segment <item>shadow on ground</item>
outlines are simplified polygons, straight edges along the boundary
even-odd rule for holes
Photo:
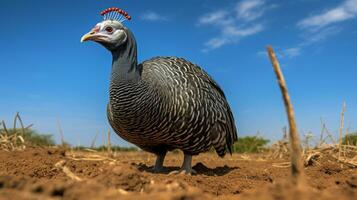
[[[200,162],[193,166],[193,168],[197,173],[197,175],[216,176],[222,176],[227,174],[232,171],[236,169],[240,169],[237,167],[230,167],[226,165],[222,167],[209,168],[202,163]],[[153,173],[152,170],[153,166],[149,166],[145,164],[141,163],[139,164],[134,164],[132,165],[136,166],[139,171],[144,171],[149,173]],[[178,167],[174,167],[168,166],[170,167],[165,167],[163,172],[161,173],[164,174],[168,174],[173,171],[181,169]]]

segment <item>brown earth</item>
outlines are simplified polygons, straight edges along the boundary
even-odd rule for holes
[[[166,159],[167,173],[159,174],[150,173],[149,169],[153,164],[155,159],[153,155],[143,152],[117,153],[111,158],[107,158],[104,154],[85,152],[75,152],[67,151],[56,148],[27,148],[26,150],[12,152],[0,151],[0,199],[134,199],[170,199],[174,200],[209,199],[324,199],[334,200],[339,199],[357,199],[357,170],[336,162],[328,155],[321,155],[317,161],[306,167],[308,184],[305,188],[297,189],[289,184],[289,168],[284,160],[272,160],[265,154],[251,155],[233,154],[222,159],[214,154],[209,153],[196,156],[193,161],[194,169],[199,173],[195,175],[172,175],[167,172],[178,169],[182,161],[182,153],[169,153]]]

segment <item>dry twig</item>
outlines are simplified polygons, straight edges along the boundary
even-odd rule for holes
[[[99,131],[98,131],[92,141],[90,149],[91,147],[93,149],[95,146],[96,141],[99,134]]]
[[[82,179],[74,174],[69,168],[65,166],[65,161],[63,160],[60,161],[55,164],[55,167],[62,170],[67,176],[73,180],[78,181],[82,181]]]
[[[59,119],[57,119],[57,122],[58,130],[60,134],[61,139],[61,143],[62,147],[66,147],[65,146],[66,143],[65,143],[63,130]]]
[[[291,160],[292,166],[291,164],[292,180],[293,184],[297,185],[302,187],[305,183],[305,178],[301,156],[301,145],[296,125],[294,114],[293,105],[292,105],[288,91],[283,74],[280,68],[280,66],[275,54],[271,46],[270,45],[267,49],[272,65],[278,81],[283,98],[289,124],[290,131],[290,135],[291,153]]]
[[[103,156],[99,154],[76,154],[72,152],[71,154],[66,154],[67,158],[78,161],[78,160],[93,161],[104,161],[108,160],[109,161],[113,161],[115,162],[116,160],[112,158],[105,156]]]
[[[108,130],[108,142],[107,147],[108,157],[113,157],[111,146],[111,132],[109,128]]]
[[[339,136],[339,152],[338,157],[339,161],[341,159],[342,145],[343,134],[344,122],[344,117],[346,108],[346,104],[344,101],[343,104],[341,114],[341,119],[339,133],[340,133]]]
[[[306,159],[304,161],[304,166],[309,166],[313,164],[317,159],[318,158],[322,155],[321,154],[320,152],[312,152],[314,153],[307,154]]]
[[[272,165],[273,167],[282,168],[286,168],[291,167],[291,162],[284,162],[280,163],[273,163]]]

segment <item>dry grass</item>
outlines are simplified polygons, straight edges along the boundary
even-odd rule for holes
[[[273,159],[283,159],[289,157],[290,154],[289,149],[289,144],[288,140],[284,139],[282,139],[273,144],[270,149],[270,157]]]
[[[284,77],[280,69],[279,63],[271,46],[267,50],[272,63],[282,94],[288,118],[290,133],[290,143],[291,151],[289,151],[289,143],[286,137],[286,131],[284,131],[284,138],[273,145],[271,149],[271,157],[275,159],[280,158],[284,158],[291,154],[291,162],[278,163],[273,165],[275,167],[291,167],[294,180],[292,181],[297,184],[299,181],[304,179],[303,166],[307,166],[312,164],[321,157],[327,155],[335,159],[336,162],[340,162],[343,168],[345,166],[356,168],[357,166],[357,146],[343,145],[342,143],[344,124],[344,119],[346,108],[346,102],[343,103],[340,120],[339,136],[338,145],[328,130],[325,123],[321,120],[321,129],[320,140],[315,148],[310,149],[310,143],[314,136],[310,133],[305,135],[305,141],[304,139],[305,148],[303,152],[301,150],[301,146],[294,117],[294,113],[284,78]],[[334,144],[330,145],[326,143],[327,137]],[[326,137],[323,135],[327,133]]]
[[[113,155],[111,147],[111,132],[109,128],[108,133],[108,138],[107,149],[108,157],[113,157]]]
[[[341,167],[344,167],[357,168],[357,147],[355,146],[343,145],[339,146],[331,145],[332,146],[327,146],[314,149],[307,151],[304,156],[305,158],[305,165],[311,165],[318,157],[323,156],[328,156],[334,159],[333,162],[338,162],[342,164]],[[344,155],[340,155],[340,149],[343,149],[344,153]]]
[[[315,164],[323,157],[327,157],[332,158],[331,161],[333,162],[337,162],[341,163],[341,167],[357,168],[357,146],[349,145],[329,144],[325,143],[321,143],[315,147],[311,149],[305,149],[301,154],[302,159],[305,167]],[[285,140],[281,140],[272,145],[269,156],[272,159],[284,159],[288,158],[290,153],[288,147],[288,142]],[[287,164],[286,162],[283,163],[274,163],[272,167],[290,167],[292,163]]]
[[[64,139],[64,135],[62,127],[59,119],[57,119],[57,123],[59,134],[60,132],[61,140],[61,145],[64,147],[66,143]]]
[[[346,167],[357,168],[357,147],[350,145],[344,145],[342,141],[343,137],[344,123],[345,125],[344,118],[346,110],[346,104],[347,103],[343,102],[342,109],[340,116],[340,120],[339,135],[338,144],[336,141],[328,130],[325,123],[321,122],[322,125],[320,139],[317,146],[313,149],[306,149],[304,152],[305,162],[305,166],[314,162],[312,161],[319,157],[319,156],[323,156],[328,155],[334,159],[334,161],[341,163],[341,167]],[[332,144],[328,144],[326,141],[327,138],[330,138]],[[348,134],[349,129],[348,127],[345,134]],[[325,133],[327,135],[325,138]]]
[[[346,107],[346,103],[344,101],[343,104],[341,114],[341,119],[339,133],[340,131],[339,144],[339,150],[338,157],[339,161],[341,159],[342,147],[343,132],[344,126],[344,119]]]
[[[316,146],[312,148],[309,148],[314,145],[309,144],[305,144],[305,148],[301,154],[302,158],[305,167],[312,165],[324,156],[327,156],[334,159],[330,160],[333,162],[338,162],[342,164],[341,167],[357,168],[357,146],[349,145],[345,145],[341,143],[333,143],[333,141],[336,141],[327,129],[325,123],[320,127],[322,128],[320,136],[320,141],[316,141]],[[271,146],[270,151],[269,157],[272,159],[287,159],[290,155],[289,144],[286,138],[278,141]],[[292,165],[289,161],[289,166],[285,163],[281,165],[278,163],[273,165],[275,167],[288,167]],[[326,138],[330,138],[330,143],[326,142]],[[327,134],[327,136],[324,135]]]
[[[113,159],[111,155],[110,156],[102,153],[98,153],[91,149],[89,149],[85,150],[89,152],[89,153],[77,151],[73,151],[73,150],[66,153],[66,157],[72,160],[81,161],[79,160],[88,161],[118,161],[114,159]]]
[[[7,127],[5,122],[3,121],[0,122],[0,149],[3,150],[8,151],[23,150],[26,148],[25,143],[25,141],[23,137],[25,133],[26,130],[32,127],[32,125],[25,127],[19,113],[16,113],[14,120],[13,128],[11,134],[9,131]],[[21,129],[17,128],[17,121],[21,122],[20,123]]]
[[[65,174],[71,179],[75,181],[82,181],[82,179],[73,173],[69,168],[65,166],[66,162],[67,161],[62,160],[58,162],[55,165],[55,167],[63,171],[64,173]]]

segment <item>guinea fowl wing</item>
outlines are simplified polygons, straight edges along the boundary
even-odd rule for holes
[[[189,104],[191,101],[193,104],[197,103],[202,104],[196,108],[196,112],[198,108],[208,115],[200,115],[209,117],[208,123],[213,126],[218,126],[210,132],[211,141],[217,141],[217,144],[213,144],[217,150],[217,146],[219,146],[221,153],[217,152],[222,156],[225,152],[226,146],[231,154],[232,150],[232,146],[235,141],[237,141],[237,132],[232,112],[229,106],[223,91],[217,83],[200,67],[182,58],[170,57],[157,57],[152,59],[148,60],[143,63],[144,68],[143,73],[143,77],[150,77],[151,81],[160,87],[162,87],[164,91],[174,90],[169,95],[176,98],[182,96],[186,98],[182,100]],[[159,71],[162,73],[157,73]]]

